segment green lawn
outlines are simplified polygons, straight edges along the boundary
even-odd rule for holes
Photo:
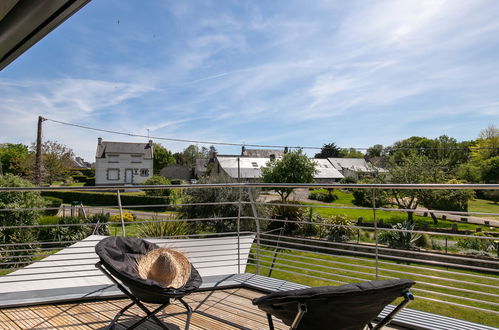
[[[413,216],[417,227],[423,228],[427,227],[428,229],[435,228],[442,228],[451,229],[453,224],[457,223],[460,230],[470,230],[475,231],[478,226],[485,231],[497,231],[498,229],[491,229],[485,226],[450,221],[440,220],[435,224],[431,217]],[[326,217],[341,214],[345,215],[356,223],[358,217],[362,217],[364,222],[373,222],[374,218],[373,211],[368,209],[364,210],[354,209],[330,208],[314,208],[313,213]],[[353,194],[335,190],[334,192],[339,198],[331,203],[325,203],[321,202],[313,203],[302,203],[305,205],[319,205],[337,207],[356,207],[353,203]],[[394,224],[407,220],[407,213],[397,211],[393,211],[376,211],[377,220],[385,223]],[[469,211],[482,212],[499,213],[499,205],[495,205],[489,201],[477,199],[470,201]]]
[[[413,279],[418,282],[413,290],[416,300],[410,304],[411,308],[488,325],[499,327],[499,320],[495,314],[421,299],[417,297],[425,297],[498,311],[498,307],[482,302],[467,301],[462,297],[499,303],[499,299],[481,294],[455,291],[459,288],[466,290],[480,291],[498,295],[499,291],[499,276],[449,268],[424,266],[413,263],[408,265],[380,259],[379,274],[381,280],[385,276]],[[278,256],[271,277],[311,286],[334,285],[341,285],[337,281],[349,283],[375,279],[374,258],[355,258],[343,256],[334,256],[317,253],[289,250],[285,250]],[[261,275],[268,276],[274,252],[268,249],[261,251]],[[255,264],[249,264],[245,272],[256,273]],[[486,275],[487,279],[472,277],[466,275]],[[453,290],[434,286],[435,285],[444,285],[453,287]],[[443,296],[438,293],[460,296],[456,298]],[[437,293],[428,293],[417,290],[429,290]],[[452,282],[452,280],[463,281],[468,283]],[[400,270],[411,274],[399,274]],[[426,269],[414,268],[420,265]],[[256,254],[256,250],[252,249],[252,255]],[[346,277],[353,277],[358,279],[351,279]],[[487,287],[482,285],[489,285],[493,287]],[[454,273],[445,273],[449,271]]]
[[[493,202],[488,200],[478,199],[474,199],[470,201],[469,200],[468,210],[471,212],[481,212],[494,213],[499,214],[499,204],[497,204]],[[499,220],[499,216],[483,216],[485,217]],[[480,218],[480,215],[476,215],[479,216]]]

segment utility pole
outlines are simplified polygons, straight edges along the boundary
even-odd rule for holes
[[[46,119],[39,115],[38,120],[37,136],[36,149],[35,170],[35,181],[36,185],[40,185],[41,183],[41,178],[42,156],[42,124]]]

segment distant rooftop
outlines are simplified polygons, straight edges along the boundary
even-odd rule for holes
[[[152,159],[153,156],[152,141],[151,139],[148,143],[139,143],[121,142],[103,141],[99,137],[96,154],[96,158],[105,158],[107,153],[128,154],[139,154],[143,155],[144,159]]]

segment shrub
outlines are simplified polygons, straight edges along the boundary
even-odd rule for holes
[[[304,220],[304,212],[303,207],[291,206],[292,205],[302,205],[298,202],[290,201],[283,205],[281,200],[277,201],[270,201],[268,209],[268,217],[272,219],[291,220],[286,222],[282,221],[272,221],[267,225],[267,230],[274,230],[280,228],[284,228],[284,233],[289,234],[296,233],[299,229],[299,223]],[[272,205],[274,204],[280,204],[282,205]]]
[[[237,227],[237,223],[236,219],[238,215],[239,188],[193,188],[184,190],[184,204],[215,203],[225,202],[229,204],[184,205],[180,208],[181,218],[185,219],[208,218],[227,218],[231,217],[234,219],[214,220],[208,220],[200,222],[189,222],[190,226],[198,227],[198,229],[214,232],[222,232],[235,231]],[[253,190],[249,191],[246,189],[242,189],[241,201],[245,204],[241,204],[241,217],[252,216],[251,204],[245,203],[250,201],[249,193],[253,193],[253,200],[257,200],[259,190]],[[204,177],[197,182],[201,184],[216,183],[230,183],[235,181],[224,177]],[[254,230],[254,221],[242,221],[240,225],[240,230]]]
[[[87,179],[84,185],[85,186],[95,186],[95,177],[87,177]]]
[[[92,226],[86,224],[86,220],[79,217],[66,217],[62,218],[52,217],[42,217],[38,223],[40,225],[58,225],[60,226],[48,227],[43,227],[37,228],[37,240],[45,242],[76,241],[84,239],[92,233]],[[58,243],[54,243],[54,246],[61,245]],[[63,226],[65,225],[72,225],[70,226]],[[47,245],[43,246],[47,248]]]
[[[185,236],[189,234],[189,227],[186,221],[172,220],[162,220],[164,221],[143,223],[139,228],[139,237],[145,237],[143,238],[152,237],[158,237],[181,236]],[[153,220],[157,221],[157,218],[153,218]]]
[[[48,208],[58,208],[56,209],[48,210],[44,210],[44,215],[51,216],[56,216],[59,211],[59,209],[62,204],[62,199],[54,197],[46,196],[42,198],[45,200],[47,209]]]
[[[87,181],[87,176],[83,175],[71,175],[71,176],[75,182],[81,182],[86,183]]]
[[[166,178],[161,176],[155,175],[147,180],[142,184],[147,185],[171,185],[171,181]],[[171,195],[171,189],[155,189],[147,190],[148,189],[144,190],[147,196],[162,196],[167,197]]]
[[[0,208],[14,209],[27,208],[43,208],[46,204],[39,192],[29,191],[4,191],[0,193]],[[14,252],[10,253],[5,250],[11,249],[18,250],[34,248],[33,242],[36,242],[36,238],[33,233],[33,227],[19,229],[17,228],[5,228],[0,230],[0,243],[26,243],[26,245],[22,245],[3,248],[2,255],[13,255],[32,254],[32,252]],[[30,226],[36,223],[41,215],[41,211],[25,210],[18,210],[14,211],[0,211],[0,226]],[[11,174],[0,176],[0,187],[32,187],[33,185],[28,181]]]
[[[353,189],[353,196],[354,198],[353,203],[354,205],[368,207],[372,207],[373,203],[372,204],[373,199],[372,198],[373,194],[372,189]],[[376,207],[382,207],[388,204],[388,198],[385,191],[376,190],[376,197],[375,201],[376,203]]]
[[[383,231],[379,236],[379,242],[383,244],[387,244],[391,248],[398,248],[407,249],[414,248],[421,235],[416,233],[396,231]],[[398,223],[392,226],[393,229],[404,230],[414,230],[414,222],[406,220],[402,223]]]
[[[71,203],[74,201],[79,201],[88,206],[117,206],[117,197],[115,193],[90,192],[72,191],[43,191],[42,196],[51,196],[61,198],[64,203]],[[146,205],[169,204],[170,200],[165,197],[155,197],[131,195],[121,195],[121,199],[123,206]],[[137,210],[156,211],[160,212],[166,210],[166,207],[155,207],[153,208],[133,208]]]
[[[353,184],[357,183],[357,179],[353,178],[355,177],[348,176],[343,178],[338,181],[342,184]]]
[[[332,190],[324,189],[316,189],[318,190],[314,190],[309,193],[308,198],[311,199],[330,203],[338,199],[338,196],[332,193]]]
[[[128,212],[123,212],[122,214],[124,223],[125,222],[128,223],[135,221],[136,218],[132,213]],[[121,223],[121,217],[119,213],[110,217],[110,221],[113,222]]]
[[[488,252],[494,251],[496,247],[494,241],[492,240],[476,238],[462,238],[457,242],[457,246],[464,249],[471,250],[479,251]],[[481,232],[477,232],[479,233],[474,233],[473,236],[477,237],[485,237],[486,235]]]
[[[355,234],[355,229],[347,226],[354,226],[354,224],[348,219],[346,215],[339,214],[323,219],[318,215],[316,219],[316,222],[320,223],[318,232],[320,237],[326,239],[330,241],[338,242],[342,242],[350,240]]]
[[[499,202],[499,190],[485,190],[487,191],[483,191],[482,194],[484,199],[492,201],[496,204],[498,204]]]

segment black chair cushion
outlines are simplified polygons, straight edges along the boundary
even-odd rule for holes
[[[202,283],[201,277],[196,269],[191,264],[191,273],[190,277],[184,286],[178,289],[162,287],[159,283],[153,280],[139,278],[136,267],[138,259],[151,250],[159,247],[157,245],[146,241],[142,239],[114,236],[105,238],[98,243],[95,248],[96,253],[107,270],[129,288],[133,295],[142,301],[153,303],[164,303],[168,298],[184,296],[199,288]]]
[[[299,325],[298,329],[342,329],[349,330],[362,329],[380,313],[384,307],[400,296],[416,282],[409,280],[401,279],[381,280],[358,283],[353,283],[340,286],[327,286],[276,292],[253,300],[253,304],[257,305],[260,309],[280,319],[287,325],[291,325],[298,311],[298,302],[306,302],[308,310]]]

